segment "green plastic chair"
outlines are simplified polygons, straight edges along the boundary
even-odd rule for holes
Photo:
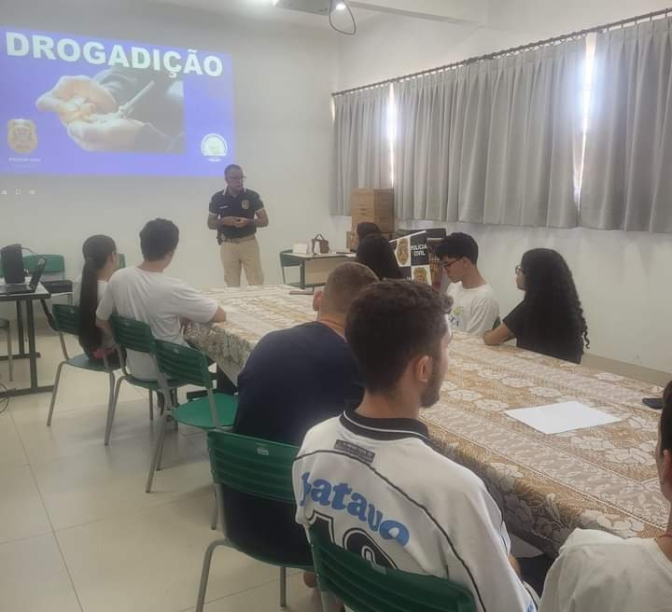
[[[333,603],[329,595],[334,596],[354,612],[476,612],[477,608],[472,594],[465,587],[434,576],[414,574],[376,565],[358,555],[333,544],[320,529],[313,526],[310,530],[310,539],[319,586],[322,594],[323,611],[331,610]]]
[[[119,351],[122,375],[117,379],[105,434],[105,445],[109,445],[112,427],[118,401],[121,384],[125,381],[136,387],[149,391],[149,419],[153,420],[154,409],[153,394],[162,390],[161,384],[158,378],[158,369],[156,380],[143,380],[132,375],[127,367],[125,351],[130,350],[146,354],[154,360],[155,342],[151,329],[148,324],[130,318],[112,315],[110,319],[110,325],[115,343],[119,348],[124,349]],[[172,391],[182,385],[171,382],[169,386]]]
[[[65,270],[65,260],[62,255],[54,254],[32,254],[23,256],[23,266],[31,275],[34,271],[40,258],[44,258],[46,262],[45,268],[43,272],[44,275],[62,275],[59,277],[64,278]]]
[[[228,394],[214,393],[211,375],[205,355],[199,351],[182,345],[156,340],[155,345],[155,354],[159,375],[164,394],[167,399],[148,479],[146,489],[147,493],[151,492],[154,473],[161,468],[161,461],[166,425],[169,416],[176,422],[207,431],[215,429],[231,429],[237,410],[237,398]],[[178,385],[194,385],[206,389],[206,396],[181,404],[177,403],[170,391]]]
[[[80,326],[80,314],[78,306],[62,305],[55,304],[53,308],[53,315],[56,328],[58,333],[64,360],[59,363],[51,399],[47,422],[47,426],[51,425],[56,400],[63,367],[67,365],[78,369],[108,374],[109,380],[108,413],[107,417],[109,422],[113,399],[113,390],[115,386],[115,377],[114,370],[119,369],[110,367],[107,357],[103,356],[103,363],[92,361],[83,353],[73,357],[69,357],[65,341],[64,334],[79,336]]]
[[[288,285],[294,287],[301,288],[301,282],[297,282],[287,283],[286,279],[285,268],[301,267],[301,261],[296,258],[292,256],[292,249],[287,249],[280,252],[279,256],[283,282],[284,285]]]
[[[292,464],[298,452],[298,447],[220,431],[210,431],[207,436],[211,470],[220,501],[225,494],[224,487],[256,497],[284,503],[295,506],[292,482]],[[226,546],[237,550],[262,562],[278,566],[277,560],[263,557],[240,548],[227,537],[227,533],[231,533],[222,504],[220,504],[222,529],[225,537],[214,541],[208,546],[205,553],[196,608],[196,612],[203,612],[213,551],[220,546]],[[286,608],[286,569],[292,565],[280,565],[280,608]],[[306,567],[302,566],[298,569],[313,570],[310,566]]]

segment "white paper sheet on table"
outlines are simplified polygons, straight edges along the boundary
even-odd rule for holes
[[[553,434],[607,424],[621,421],[622,419],[602,411],[587,406],[579,402],[572,401],[545,406],[510,410],[504,412],[509,416],[545,434]]]

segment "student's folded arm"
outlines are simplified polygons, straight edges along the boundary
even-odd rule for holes
[[[483,337],[485,344],[491,346],[500,345],[516,337],[504,322],[498,326],[498,327],[491,331],[485,333]]]
[[[104,333],[111,337],[112,336],[112,332],[111,327],[108,320],[100,319],[101,318],[96,318],[96,326],[101,329]]]
[[[226,313],[222,307],[220,306],[217,310],[213,316],[210,321],[211,323],[222,322],[226,321]]]

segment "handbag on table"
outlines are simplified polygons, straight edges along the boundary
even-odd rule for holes
[[[330,248],[328,240],[326,240],[322,234],[318,234],[315,238],[312,239],[312,252],[316,254],[326,254],[330,252]]]

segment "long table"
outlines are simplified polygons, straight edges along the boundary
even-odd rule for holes
[[[571,531],[577,527],[601,529],[625,537],[652,537],[666,530],[669,506],[659,490],[654,457],[659,413],[642,405],[641,397],[661,394],[660,388],[637,381],[549,358],[508,346],[486,347],[480,339],[456,333],[451,345],[449,369],[438,404],[422,413],[436,450],[471,469],[481,477],[502,510],[509,531],[550,554],[555,554]],[[290,295],[287,286],[223,290],[211,293],[227,311],[227,323],[191,326],[189,339],[226,369],[241,369],[257,341],[268,332],[314,320],[310,296]],[[619,423],[547,436],[503,414],[508,409],[550,404],[574,399],[622,418]]]

